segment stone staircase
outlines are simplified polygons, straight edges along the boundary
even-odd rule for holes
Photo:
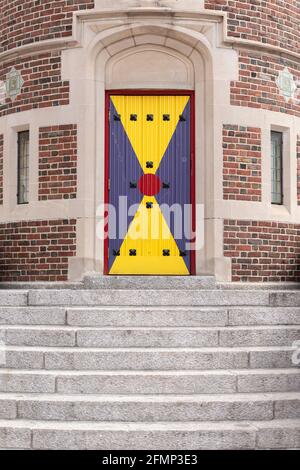
[[[63,285],[7,286],[0,290],[0,417],[0,449],[130,449],[285,449],[300,448],[300,370],[293,359],[297,358],[294,343],[300,340],[300,290],[290,289],[224,286],[216,285],[212,278],[105,278],[89,277],[80,285]]]

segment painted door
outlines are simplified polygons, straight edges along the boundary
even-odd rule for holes
[[[108,132],[109,138],[108,161],[108,219],[109,233],[107,267],[108,275],[190,275],[192,254],[188,245],[191,239],[192,219],[191,151],[191,95],[147,95],[143,96],[131,95],[113,95],[109,95],[109,121]]]

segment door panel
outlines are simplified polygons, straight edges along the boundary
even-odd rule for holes
[[[190,96],[129,96],[111,95],[109,106],[109,181],[109,243],[108,274],[189,275],[191,268],[191,256],[186,244],[190,241],[191,221],[191,116]]]

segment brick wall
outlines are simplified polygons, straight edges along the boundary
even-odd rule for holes
[[[224,256],[232,259],[232,280],[242,282],[255,282],[300,281],[300,224],[293,224],[263,221],[252,221],[224,220]]]
[[[300,117],[300,94],[297,100],[293,100],[286,102],[280,92],[276,82],[280,71],[287,67],[294,76],[294,80],[300,80],[300,63],[295,61],[269,55],[252,52],[240,52],[239,61],[239,81],[231,83],[231,105],[242,106],[265,109],[271,111],[286,113]]]
[[[0,65],[0,80],[5,81],[7,73],[14,67],[21,72],[24,83],[21,93],[14,102],[7,97],[4,105],[0,107],[0,116],[32,109],[48,107],[65,105],[69,104],[69,82],[63,82],[61,79],[61,52],[49,52],[33,56],[22,57],[16,58],[12,61]]]
[[[0,135],[0,205],[4,204],[3,203],[3,135]]]
[[[62,199],[72,199],[76,198],[77,188],[77,125],[62,125],[58,126],[40,128],[39,135],[39,200]]]
[[[14,223],[0,224],[0,281],[22,281],[26,282],[43,281],[66,281],[68,278],[68,260],[72,257],[76,255],[76,220],[70,220],[32,221]]]
[[[228,32],[230,36],[257,41],[261,43],[284,47],[295,51],[299,50],[300,44],[299,34],[300,14],[299,0],[266,0],[262,1],[244,0],[205,0],[205,8],[215,10],[228,12]],[[70,36],[72,32],[72,17],[74,11],[83,11],[94,7],[95,0],[0,0],[0,28],[1,32],[0,47],[0,52],[10,49],[42,40],[66,37]]]
[[[261,175],[261,129],[250,127],[244,127],[236,125],[223,125],[223,196],[225,200],[261,201],[261,186],[262,182]]]
[[[0,46],[0,52],[39,41],[65,37],[72,35],[72,22],[73,12],[83,10],[94,8],[94,0],[0,0],[0,29],[1,33]]]
[[[297,195],[298,205],[300,205],[300,135],[298,136],[297,145]]]
[[[300,15],[300,5],[299,0],[266,0],[262,1],[256,0],[205,0],[205,8],[213,10],[228,12],[228,34],[233,37],[250,40],[285,48],[297,52],[300,47],[300,37],[299,33]]]

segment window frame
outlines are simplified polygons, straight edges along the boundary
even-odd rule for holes
[[[30,130],[25,130],[17,133],[17,205],[25,205],[29,204],[29,162],[30,150],[29,152],[30,144]],[[26,182],[25,191],[22,190],[22,180]],[[27,152],[23,154],[22,156],[22,152]]]
[[[271,130],[271,204],[275,206],[284,206],[284,173],[283,164],[284,142],[284,135],[282,131]],[[273,152],[273,140],[275,137],[279,140],[280,148],[280,181],[274,180],[273,175],[274,175],[274,171],[278,171],[274,164],[275,158]],[[276,187],[280,183],[280,194],[273,191],[274,183],[276,183]]]

